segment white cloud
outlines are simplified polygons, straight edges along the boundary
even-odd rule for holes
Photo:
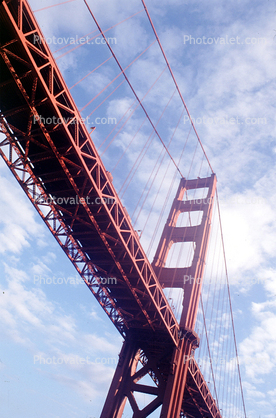
[[[27,199],[25,198],[23,193],[14,182],[2,176],[0,177],[1,187],[0,216],[0,226],[2,230],[0,233],[0,253],[3,253],[7,251],[18,254],[26,247],[30,246],[30,241],[43,237],[44,233],[43,228],[35,219],[35,213]],[[3,167],[3,162],[1,162],[1,166],[7,170],[6,166]]]
[[[272,397],[272,400],[275,404],[276,392],[276,387],[275,389],[268,391],[268,395]]]
[[[244,339],[239,348],[242,362],[245,366],[246,372],[253,382],[259,378],[272,373],[276,367],[276,360],[275,356],[276,344],[276,335],[271,331],[276,329],[276,321],[275,300],[262,303],[252,303],[252,312],[255,318],[256,322],[249,336]]]
[[[268,408],[262,385],[275,370],[275,355],[276,343],[272,331],[276,326],[275,302],[276,286],[274,269],[268,269],[275,264],[275,201],[275,132],[274,75],[275,71],[274,16],[270,11],[273,6],[255,3],[252,8],[247,0],[238,4],[214,1],[207,2],[174,0],[169,3],[163,0],[149,5],[162,42],[192,116],[196,118],[213,118],[213,123],[195,123],[219,180],[223,228],[229,272],[230,284],[242,283],[241,293],[252,291],[251,312],[244,306],[236,308],[242,322],[250,322],[240,345],[241,365],[245,368],[249,383],[245,382],[247,396]],[[101,350],[113,356],[120,344],[107,336],[80,330],[78,318],[62,304],[55,303],[41,288],[32,288],[26,272],[19,269],[9,270],[7,287],[1,295],[1,316],[11,339],[35,351],[53,355],[59,348],[61,355],[74,355],[78,343],[96,353]],[[0,252],[20,254],[32,244],[35,236],[40,249],[44,245],[43,228],[39,226],[29,205],[9,180],[3,179],[2,203],[0,209],[2,233],[0,237]],[[46,36],[82,35],[94,29],[94,24],[82,2],[78,1],[37,13],[37,17]],[[107,35],[116,35],[118,43],[113,47],[123,63],[127,64],[151,42],[154,38],[145,15],[140,16],[119,26]],[[106,59],[107,47],[82,47],[57,62],[71,85]],[[141,98],[166,65],[156,45],[127,71]],[[163,179],[165,161],[160,170],[158,181],[162,179],[162,191],[157,199],[158,182],[153,185],[147,204],[141,211],[137,224],[140,230],[146,222],[151,204],[155,204],[152,217],[143,236],[143,245],[147,246],[152,237],[153,226],[157,223],[160,209],[170,185],[169,177],[173,170],[169,170],[167,178]],[[104,29],[142,8],[141,2],[111,1],[103,6],[102,0],[97,0],[90,6]],[[120,71],[113,61],[72,91],[78,102],[84,105]],[[124,199],[131,212],[135,206],[133,190],[142,190],[147,181],[155,160],[162,147],[158,141],[153,141]],[[155,124],[175,88],[168,75],[162,77],[145,102]],[[186,32],[194,36],[257,38],[266,37],[266,45],[183,45],[183,36]],[[91,394],[96,398],[98,389],[81,370],[74,370],[78,375],[75,379],[71,377],[72,367],[53,374],[51,378],[85,394],[88,399]],[[104,156],[107,166],[116,164],[117,153],[126,148],[143,120],[139,110],[118,137],[114,147]],[[143,127],[118,170],[119,174],[113,181],[121,185],[148,138],[149,128]],[[119,118],[133,99],[125,83],[107,103],[107,115]],[[180,101],[174,100],[171,105],[164,123],[159,125],[163,138],[168,139],[174,127],[174,115],[181,111]],[[39,259],[33,258],[30,270],[33,274],[50,273],[52,255]],[[178,158],[180,148],[188,136],[189,126],[182,123],[173,141],[172,154]],[[180,168],[188,172],[196,141],[192,134]],[[93,366],[93,379],[98,374],[106,385],[112,370]],[[83,304],[81,308],[84,317],[98,319],[97,311]],[[100,144],[105,136],[104,128],[99,126],[94,136]],[[260,294],[253,285],[252,279],[263,281]],[[215,123],[214,118],[229,120],[233,116],[236,123]],[[43,0],[38,7],[36,2],[31,2],[34,8],[45,7],[50,3]],[[266,123],[253,123],[251,118],[266,118]],[[225,315],[221,313],[222,323],[227,325]],[[275,396],[274,389],[267,392],[270,397]],[[195,156],[196,165],[200,165],[200,157]],[[40,336],[38,343],[33,340],[33,335]],[[251,122],[247,125],[244,118],[250,118]],[[13,258],[13,264],[19,263],[18,259]]]
[[[123,65],[128,64],[148,46],[152,42],[149,42],[149,36],[146,30],[141,25],[139,19],[131,19],[123,23],[115,28],[114,35],[116,39],[116,44],[110,45],[118,55],[119,58]],[[110,36],[108,33],[106,36]]]
[[[247,382],[244,383],[244,388],[246,389],[247,395],[251,398],[255,399],[256,398],[261,398],[259,399],[265,398],[265,394],[261,392],[258,391],[255,386]]]
[[[242,279],[245,284],[247,280],[252,281],[252,276],[256,277],[258,271],[266,259],[274,255],[276,248],[274,237],[276,230],[276,223],[273,208],[269,201],[263,196],[257,194],[252,190],[248,190],[243,193],[232,194],[221,201],[222,224],[225,242],[228,265],[230,276],[230,282],[234,282]]]
[[[44,292],[39,288],[34,288],[26,272],[12,267],[6,266],[7,287],[3,286],[1,292],[0,308],[2,337],[4,336],[33,354],[33,363],[35,368],[47,378],[52,379],[69,388],[76,390],[79,395],[89,401],[106,392],[109,383],[111,379],[116,365],[121,344],[121,337],[108,334],[102,335],[87,333],[77,325],[79,319],[65,312],[63,308],[55,301],[50,301]],[[75,359],[89,359],[85,365]],[[55,356],[62,364],[55,365],[53,360]],[[84,316],[89,317],[85,311]]]

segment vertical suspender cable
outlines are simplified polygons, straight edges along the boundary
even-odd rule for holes
[[[233,315],[231,299],[229,281],[228,272],[226,262],[226,256],[225,251],[224,240],[222,231],[222,227],[220,210],[218,198],[218,193],[216,189],[217,204],[219,219],[220,228],[221,234],[221,238],[223,251],[225,270],[226,274],[227,288],[229,301],[230,309],[231,320],[233,333],[234,343],[237,362],[239,381],[240,386],[244,413],[246,418],[246,413],[244,397],[242,383],[241,378],[241,374],[240,370],[238,353],[237,346],[236,337],[235,332]]]

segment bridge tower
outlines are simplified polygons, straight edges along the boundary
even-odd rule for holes
[[[192,180],[181,179],[177,193],[174,200],[153,261],[153,268],[162,287],[179,288],[184,289],[183,306],[180,322],[180,329],[178,346],[169,348],[165,346],[162,351],[162,340],[154,352],[148,345],[146,336],[133,330],[127,338],[122,349],[119,362],[100,418],[121,418],[127,398],[133,410],[133,418],[145,418],[162,404],[161,418],[165,417],[176,418],[187,411],[186,399],[184,395],[188,370],[194,351],[199,346],[199,340],[194,330],[201,290],[209,238],[214,197],[216,185],[216,178],[213,173],[211,177]],[[194,250],[191,266],[182,268],[170,268],[164,267],[170,250],[173,244],[180,242],[193,242]],[[201,212],[202,216],[200,225],[179,227],[177,221],[181,213],[189,214],[192,212]],[[157,397],[140,411],[133,395],[136,392],[146,393]],[[205,198],[190,200],[183,200],[186,191],[201,188],[207,188],[208,192]],[[153,381],[153,386],[147,386],[136,383],[148,373]],[[137,368],[139,363],[143,366],[138,371]]]

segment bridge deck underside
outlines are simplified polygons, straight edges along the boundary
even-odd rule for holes
[[[147,339],[149,330],[156,331],[168,345],[176,345],[178,340],[178,325],[167,300],[140,243],[137,232],[132,227],[129,216],[120,201],[112,183],[111,177],[105,169],[64,81],[46,45],[33,43],[34,35],[43,37],[28,11],[26,2],[13,1],[1,9],[1,19],[4,24],[1,41],[0,84],[2,120],[8,124],[11,137],[48,198],[54,205],[71,236],[80,247],[93,267],[95,275],[101,277],[109,297],[117,307],[123,319],[126,330],[136,328],[145,331]],[[17,2],[22,6],[22,19],[17,14]]]

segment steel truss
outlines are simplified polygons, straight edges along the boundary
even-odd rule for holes
[[[178,346],[170,351],[163,350],[161,356],[151,352],[145,341],[137,340],[137,333],[129,335],[124,344],[119,361],[102,413],[100,418],[121,418],[127,399],[133,411],[133,418],[145,418],[162,405],[160,418],[165,417],[174,418],[184,416],[191,418],[198,417],[213,417],[220,418],[220,412],[193,357],[194,351],[199,346],[199,340],[194,329],[201,289],[208,244],[216,181],[216,176],[212,175],[211,177],[197,180],[189,180],[181,179],[180,184],[160,240],[153,263],[160,282],[167,287],[178,287],[184,289],[183,310],[180,325],[180,338]],[[170,249],[175,242],[193,242],[195,248],[192,262],[190,267],[170,269],[164,266]],[[180,213],[194,211],[203,212],[200,225],[180,227],[176,225]],[[183,200],[184,195],[189,189],[208,188],[205,199],[189,200]],[[145,393],[149,395],[156,395],[155,399],[151,401],[141,411],[135,398],[135,393]],[[151,376],[155,386],[143,385],[136,383],[147,374]],[[143,365],[142,369],[137,369],[139,359]],[[184,278],[188,275],[192,279],[185,282]]]
[[[106,171],[67,87],[59,71],[26,0],[12,0],[1,4],[1,18],[6,24],[0,50],[3,72],[0,86],[2,99],[1,107],[3,120],[8,124],[10,135],[30,167],[36,167],[35,175],[49,200],[54,196],[58,199],[77,199],[76,205],[53,203],[75,240],[81,243],[82,250],[98,272],[104,276],[116,278],[119,285],[111,287],[106,286],[106,292],[127,327],[148,328],[154,330],[161,329],[164,333],[163,337],[170,344],[177,344],[179,327],[174,315],[140,243],[137,232],[133,229],[130,219],[113,186],[111,175]]]

